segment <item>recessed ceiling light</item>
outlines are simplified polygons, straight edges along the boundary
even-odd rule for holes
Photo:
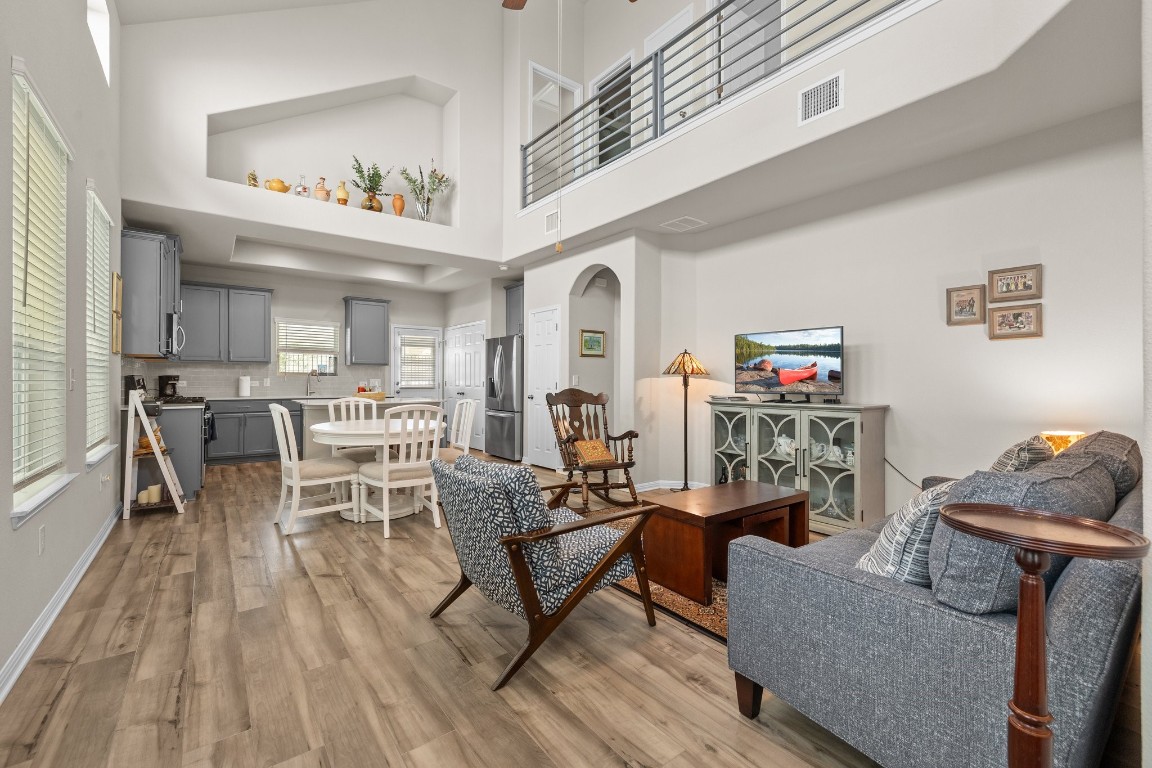
[[[500,264],[497,268],[501,271],[508,271],[509,268],[507,264]]]

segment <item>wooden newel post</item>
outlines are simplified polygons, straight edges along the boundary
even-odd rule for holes
[[[1008,719],[1008,764],[1016,768],[1049,768],[1052,764],[1052,733],[1048,725],[1053,721],[1047,706],[1045,589],[1042,575],[1050,566],[1050,556],[1046,553],[1018,547],[1015,554],[1015,560],[1022,570],[1019,585],[1019,600],[1013,700],[1008,703],[1011,713]]]

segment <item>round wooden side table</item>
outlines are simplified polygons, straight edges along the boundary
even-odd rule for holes
[[[1149,550],[1149,541],[1141,535],[1110,524],[1080,517],[1017,507],[988,504],[947,504],[941,509],[940,520],[957,531],[1015,547],[1015,560],[1023,572],[1020,577],[1013,699],[1009,702],[1008,735],[1008,768],[1051,768],[1052,734],[1049,725],[1053,719],[1047,708],[1045,586],[1041,576],[1049,567],[1051,554],[1106,560],[1143,558]]]

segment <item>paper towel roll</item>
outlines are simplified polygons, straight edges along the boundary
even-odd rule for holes
[[[241,376],[239,379],[239,390],[238,395],[241,397],[249,397],[251,394],[251,376]]]

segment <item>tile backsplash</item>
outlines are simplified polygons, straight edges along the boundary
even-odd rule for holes
[[[150,361],[124,357],[122,361],[122,374],[144,376],[150,393],[154,393],[159,375],[179,375],[182,382],[188,383],[179,390],[182,395],[211,398],[238,397],[239,376],[250,376],[252,380],[251,397],[287,398],[304,396],[308,385],[304,374],[278,374],[275,364],[217,363],[176,363],[165,361]],[[320,376],[311,383],[315,394],[335,397],[355,394],[358,383],[380,378],[382,388],[387,388],[388,366],[351,366],[339,365],[335,376]],[[271,386],[263,387],[265,377],[269,380]]]

